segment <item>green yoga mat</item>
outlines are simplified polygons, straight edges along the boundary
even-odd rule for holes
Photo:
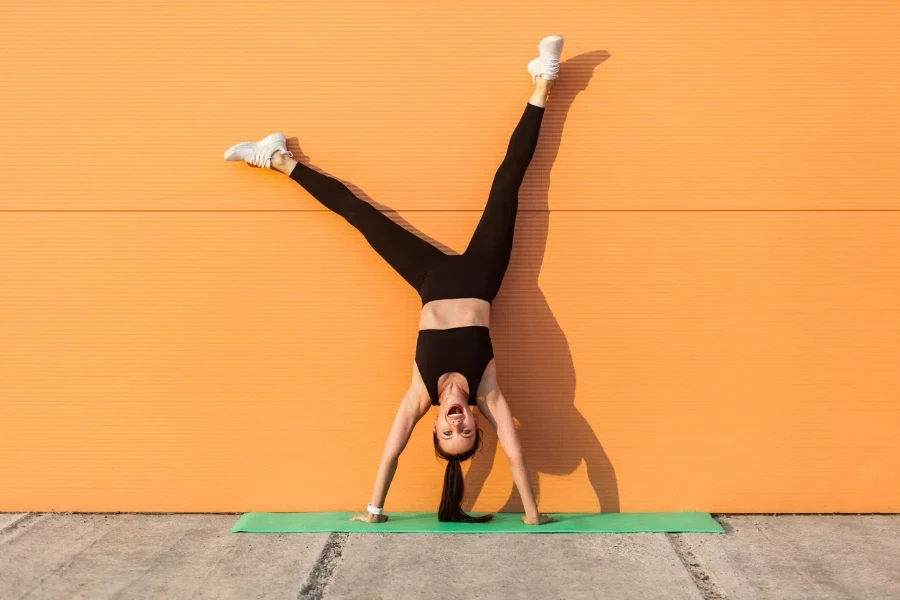
[[[652,513],[572,513],[550,514],[559,521],[538,526],[525,525],[521,520],[521,514],[499,512],[489,523],[443,523],[438,521],[435,513],[412,512],[390,513],[388,522],[372,524],[349,520],[355,513],[332,512],[328,513],[244,513],[232,529],[232,533],[322,533],[339,532],[362,533],[452,533],[456,534],[477,533],[592,533],[683,532],[725,533],[723,529],[708,513],[696,512]]]

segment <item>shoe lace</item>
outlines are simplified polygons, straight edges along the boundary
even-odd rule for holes
[[[560,60],[556,57],[541,57],[542,69],[554,74],[558,72],[559,68]]]

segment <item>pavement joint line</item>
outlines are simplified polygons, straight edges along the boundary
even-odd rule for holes
[[[330,534],[321,553],[309,574],[309,575],[298,596],[298,600],[323,600],[325,588],[332,580],[336,569],[340,562],[343,550],[349,535],[348,533],[335,532]]]
[[[715,581],[693,552],[683,534],[668,533],[666,536],[701,595],[704,600],[728,600],[727,596],[719,589]]]
[[[116,523],[98,537],[92,541],[86,546],[78,550],[70,556],[61,564],[48,573],[42,576],[38,582],[32,585],[31,589],[21,598],[25,598],[41,588],[47,580],[54,576],[58,573],[63,572],[69,568],[81,555],[93,547],[121,525]]]

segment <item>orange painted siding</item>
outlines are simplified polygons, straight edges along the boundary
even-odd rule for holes
[[[537,154],[523,186],[514,258],[492,319],[501,381],[519,420],[527,457],[538,474],[541,508],[550,511],[698,509],[725,512],[892,512],[900,507],[900,371],[900,182],[896,167],[900,158],[900,6],[892,2],[579,2],[451,3],[301,2],[274,10],[229,1],[147,5],[49,1],[3,5],[0,112],[0,510],[243,511],[353,510],[365,506],[396,405],[409,380],[419,300],[351,228],[282,176],[220,160],[228,145],[282,129],[311,159],[450,249],[464,248],[530,87],[524,68],[543,34],[567,35],[564,71],[551,99]],[[442,476],[423,421],[408,446],[389,497],[388,510],[435,510]],[[492,435],[468,473],[470,508],[518,508],[505,460]]]

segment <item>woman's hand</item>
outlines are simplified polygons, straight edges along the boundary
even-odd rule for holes
[[[377,515],[372,514],[367,512],[367,513],[361,515],[357,515],[351,518],[351,520],[356,521],[360,521],[368,523],[381,523],[387,521],[389,517],[385,514]]]
[[[540,525],[548,523],[557,522],[557,519],[548,516],[544,514],[538,514],[533,516],[529,515],[522,516],[522,520],[525,524],[532,525]]]

